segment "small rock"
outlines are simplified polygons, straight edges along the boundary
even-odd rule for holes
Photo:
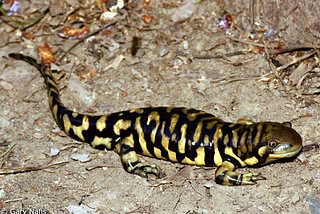
[[[80,161],[81,162],[87,162],[91,160],[91,157],[90,159],[89,154],[73,154],[69,157],[71,157],[71,159]]]
[[[306,196],[305,201],[309,203],[309,210],[311,214],[319,214],[320,212],[320,200],[318,198],[314,197],[307,197]]]

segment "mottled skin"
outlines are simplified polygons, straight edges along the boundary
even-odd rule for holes
[[[264,122],[256,123],[246,120],[240,120],[236,123],[228,123],[208,113],[194,109],[165,107],[145,108],[137,109],[98,116],[82,115],[67,109],[60,101],[58,88],[51,71],[47,70],[34,59],[20,54],[8,54],[13,58],[25,61],[37,68],[44,78],[48,91],[49,105],[54,118],[59,127],[71,137],[77,140],[90,143],[93,148],[114,150],[119,154],[124,168],[127,172],[146,177],[148,173],[160,175],[160,168],[153,164],[141,163],[138,158],[137,153],[152,157],[193,165],[216,166],[215,180],[218,184],[227,185],[242,185],[255,184],[257,180],[266,179],[258,173],[238,173],[233,170],[240,167],[262,165],[283,158],[293,157],[302,149],[302,140],[299,134],[291,128],[291,123]]]

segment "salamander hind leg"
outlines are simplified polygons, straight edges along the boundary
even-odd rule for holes
[[[122,139],[116,148],[117,153],[120,155],[121,161],[124,168],[127,172],[134,174],[136,174],[142,177],[147,177],[147,174],[153,174],[157,176],[158,177],[160,177],[161,170],[158,166],[154,164],[142,163],[139,161],[138,156],[134,149],[134,141],[132,135],[129,136]]]
[[[215,179],[216,183],[223,185],[227,185],[231,186],[236,185],[252,185],[256,184],[256,181],[261,180],[266,180],[266,178],[261,176],[261,173],[254,173],[246,172],[242,174],[240,173],[234,172],[235,168],[235,167],[231,162],[225,161],[217,168],[215,175]]]

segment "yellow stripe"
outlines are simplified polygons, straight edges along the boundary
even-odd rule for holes
[[[257,133],[254,140],[254,144],[257,145],[259,142],[262,131],[263,125],[263,123],[259,123],[259,125],[257,127]]]
[[[230,138],[229,140],[229,135],[225,135],[223,141],[223,142],[227,147],[230,145],[228,145]]]
[[[127,130],[131,125],[131,121],[129,120],[125,120],[121,119],[119,120],[115,123],[113,127],[114,131],[114,132],[116,135],[120,135],[120,131],[123,130]]]
[[[170,160],[174,162],[178,162],[176,156],[176,152],[168,150],[169,161]]]
[[[261,158],[264,154],[267,154],[266,150],[267,152],[267,146],[262,146],[264,147],[259,148],[258,153]]]
[[[205,165],[205,148],[203,147],[199,147],[196,149],[197,155],[195,159],[195,164],[199,166],[204,165]]]
[[[85,138],[83,136],[82,131],[88,130],[89,126],[89,120],[88,116],[83,116],[82,124],[80,126],[76,126],[72,124],[70,120],[68,115],[66,113],[63,117],[63,121],[66,133],[69,134],[71,128],[73,130],[74,134],[78,137],[83,141],[85,141]]]
[[[195,165],[195,161],[193,161],[187,157],[185,157],[181,162],[181,163],[191,165]]]
[[[131,151],[125,154],[120,155],[122,162],[123,163],[128,164],[139,161],[137,154],[135,151]],[[133,134],[129,134],[131,135],[127,137],[122,140],[121,143],[117,144],[121,146],[122,145],[126,145],[132,148],[134,148],[134,145]]]
[[[152,143],[155,143],[156,134],[160,124],[160,114],[158,112],[154,111],[155,112],[151,112],[148,116],[147,126],[148,125],[150,125],[150,123],[153,119],[156,123],[156,126],[152,131],[150,135],[150,136]]]
[[[96,127],[101,133],[106,127],[106,125],[107,115],[105,115],[101,116],[97,121],[96,123]]]
[[[139,138],[139,143],[142,149],[142,154],[148,156],[152,157],[151,153],[148,151],[147,146],[147,142],[145,140],[144,134],[143,130],[141,126],[141,118],[140,116],[136,118],[135,126],[135,130],[137,131]]]
[[[154,148],[154,153],[157,158],[164,159],[161,154],[161,150],[155,147]]]
[[[167,107],[166,110],[167,113],[170,113],[173,108],[171,107]]]
[[[136,113],[141,114],[145,111],[142,109],[137,108],[139,109],[134,109],[130,110],[130,113]]]
[[[216,131],[215,131],[213,139],[214,143],[214,151],[215,149],[214,158],[214,162],[216,166],[220,166],[222,163],[222,158],[220,153],[218,149],[218,141],[222,136],[223,132],[222,134],[221,127],[224,125],[220,124],[217,124]]]
[[[75,112],[71,112],[73,113],[71,114],[73,118],[76,118],[79,114]]]
[[[165,150],[169,152],[169,139],[166,135],[162,135],[162,136],[161,144]]]
[[[230,156],[237,160],[241,165],[243,167],[247,165],[245,162],[244,162],[237,156],[233,153],[233,149],[231,147],[227,146],[224,151],[226,155]]]
[[[59,92],[57,88],[52,87],[50,88],[49,88],[48,93],[49,95],[52,91],[55,92],[58,96],[59,94]]]
[[[182,163],[192,165],[196,165],[201,166],[205,165],[205,151],[204,147],[198,147],[196,150],[197,155],[194,160],[194,161],[190,159],[187,157],[186,157],[180,162]]]
[[[192,108],[183,108],[182,111],[183,114],[188,115],[188,111]]]
[[[82,131],[88,130],[89,126],[89,120],[88,116],[83,116],[82,125],[80,126],[76,126],[72,125],[72,127],[71,127],[76,135],[82,140],[84,141],[85,139],[83,136]]]
[[[179,115],[177,114],[173,114],[170,120],[170,124],[169,128],[171,135],[173,133],[179,119]]]
[[[207,135],[205,135],[203,142],[204,142],[204,146],[212,146],[210,141],[209,140],[209,136]]]
[[[175,133],[171,135],[170,140],[174,142],[176,142],[177,138],[176,133]]]
[[[188,127],[187,124],[183,124],[181,127],[180,132],[181,130],[181,137],[179,141],[178,142],[178,149],[179,153],[184,154],[185,152],[186,137],[187,127]]]
[[[63,119],[64,130],[69,136],[69,131],[71,127],[71,120],[70,122],[69,118],[67,114],[64,114],[62,119]],[[57,106],[56,104],[55,106]]]
[[[251,125],[255,122],[252,121],[243,119],[239,119],[235,124]]]
[[[219,121],[218,120],[214,120],[214,121],[207,123],[207,127],[206,128],[210,130],[213,129],[214,125],[216,125]]]
[[[55,121],[58,121],[58,114],[57,116],[58,110],[58,105],[57,104],[53,106],[52,109],[52,113],[54,117]]]
[[[245,159],[244,161],[246,164],[247,165],[252,165],[250,166],[255,165],[259,162],[259,161],[254,155],[253,157]]]
[[[240,140],[240,150],[242,154],[247,153],[248,151],[246,144],[245,140],[246,142],[247,131],[245,131],[242,136]]]
[[[198,111],[200,112],[192,113],[187,114],[187,118],[191,121],[194,121],[197,117],[199,115],[204,114],[206,113],[202,111]]]
[[[239,138],[237,134],[238,129],[234,130],[232,132],[232,146],[235,148],[237,148],[237,146]]]
[[[153,119],[154,121],[155,119],[156,123],[159,123],[160,119],[160,116],[158,112],[154,111],[152,112],[148,115],[147,125],[150,125],[150,123]]]
[[[92,142],[91,143],[92,147],[94,148],[98,146],[102,145],[106,146],[107,149],[111,149],[112,147],[112,138],[104,138],[96,136],[95,136]]]
[[[166,124],[165,120],[162,124],[162,126],[160,132],[161,136],[162,136],[166,135],[164,133],[165,126]]]
[[[202,132],[203,123],[201,122],[200,121],[197,125],[196,129],[193,136],[193,140],[196,144],[199,140]]]
[[[199,114],[200,113],[189,113],[191,114],[187,114],[187,117],[189,121],[194,121],[197,117]]]
[[[222,162],[222,158],[219,151],[217,147],[216,146],[214,150],[215,150],[214,154],[215,152],[214,157],[214,162],[216,166],[220,166],[221,165],[223,161]]]
[[[47,78],[48,83],[51,85],[53,86],[51,87],[57,88],[57,87],[56,83],[49,78]],[[49,75],[47,76],[51,76],[51,77],[53,76]]]

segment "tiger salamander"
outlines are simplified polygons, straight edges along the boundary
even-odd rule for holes
[[[257,123],[247,120],[240,120],[235,123],[229,123],[203,111],[187,108],[161,107],[141,108],[99,116],[92,116],[80,114],[70,110],[63,105],[59,97],[59,90],[57,84],[52,75],[52,71],[48,70],[31,57],[13,53],[8,55],[15,59],[24,61],[36,67],[44,77],[48,92],[50,110],[60,129],[76,140],[90,143],[93,148],[115,150],[119,155],[124,169],[130,173],[145,177],[150,173],[159,177],[161,171],[157,165],[140,162],[137,153],[144,155],[186,164],[205,166],[217,166],[215,177],[216,183],[224,185],[249,185],[255,184],[257,180],[264,180],[260,173],[252,173],[248,172],[242,173],[235,172],[235,168],[261,165],[284,158],[288,158],[297,154],[302,149],[302,138],[291,126],[290,122],[279,123],[275,122],[261,122]]]

